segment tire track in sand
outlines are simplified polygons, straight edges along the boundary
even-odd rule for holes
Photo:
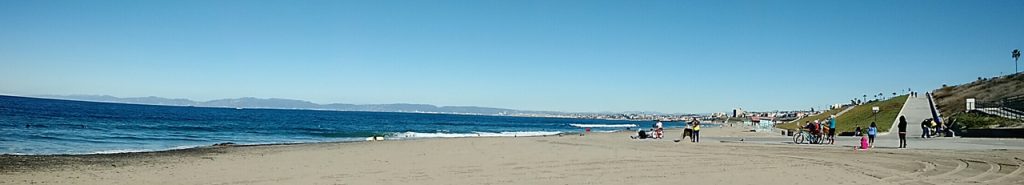
[[[1024,160],[1016,157],[1014,158],[1017,163],[1017,169],[1006,175],[985,182],[1000,182],[1008,180],[1010,178],[1017,177],[1015,178],[1020,178],[1024,181],[1024,177],[1021,176],[1024,175]],[[1017,181],[1020,182],[1022,181]]]
[[[997,173],[1001,167],[1001,166],[993,162],[985,160],[967,159],[958,159],[966,162],[985,163],[990,167],[985,171],[979,174],[960,180],[958,181],[965,182],[979,182],[981,181],[977,181],[983,177],[994,175],[997,175]]]

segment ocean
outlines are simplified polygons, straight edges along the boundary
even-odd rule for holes
[[[600,120],[586,119],[465,115],[412,113],[325,111],[315,110],[251,109],[188,107],[106,103],[0,96],[0,154],[29,155],[60,154],[89,154],[155,151],[190,148],[229,142],[242,145],[261,144],[362,141],[368,137],[384,135],[388,140],[444,137],[509,137],[547,135],[582,132],[585,126],[596,132],[615,131],[637,126],[648,129],[653,121]],[[666,123],[668,127],[679,127],[683,123]]]

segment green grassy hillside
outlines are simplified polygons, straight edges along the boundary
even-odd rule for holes
[[[888,99],[883,101],[871,102],[861,105],[856,106],[851,110],[837,117],[837,132],[853,132],[857,126],[866,129],[872,121],[876,121],[871,109],[874,105],[880,107],[880,111],[877,116],[877,123],[880,132],[884,132],[888,130],[897,117],[905,102],[908,96],[904,95]],[[787,129],[795,129],[801,127],[806,121],[823,120],[823,121],[831,115],[841,112],[844,109],[833,109],[825,112],[821,114],[805,117],[792,122],[777,125],[778,128]]]
[[[881,109],[877,116],[877,124],[879,128],[879,132],[885,132],[889,130],[893,122],[895,121],[908,97],[906,94],[902,96],[895,97],[887,100],[867,103],[863,105],[860,105],[845,113],[837,118],[837,130],[840,132],[853,132],[857,126],[861,127],[862,129],[866,129],[875,118],[871,110],[873,106],[877,106]]]
[[[972,112],[961,112],[950,116],[947,120],[956,122],[956,126],[960,129],[977,129],[1000,128],[1024,128],[1024,124],[1019,120],[1010,119],[1001,117],[978,113]]]
[[[820,114],[808,116],[791,122],[776,125],[777,128],[780,128],[790,130],[794,130],[798,128],[801,128],[804,124],[804,123],[809,121],[812,122],[815,120],[824,120],[830,116],[831,115],[836,114],[844,109],[845,108],[842,108],[838,109],[834,109],[826,111]]]

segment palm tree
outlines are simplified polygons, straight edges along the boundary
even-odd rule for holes
[[[1015,50],[1011,51],[1011,57],[1015,59],[1015,73],[1019,72],[1019,70],[1017,68],[1017,62],[1019,61],[1020,55],[1020,50],[1018,49],[1013,49]]]

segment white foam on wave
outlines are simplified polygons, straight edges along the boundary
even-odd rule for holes
[[[570,124],[570,126],[584,128],[623,128],[634,127],[638,127],[638,125],[634,124]]]
[[[397,133],[392,135],[392,138],[448,138],[471,137],[507,137],[528,136],[532,136],[555,135],[563,132],[543,131],[523,131],[521,132],[484,132],[462,133],[425,133],[411,132]]]
[[[133,153],[144,152],[157,151],[157,150],[137,149],[116,149],[114,150],[106,150],[93,152],[90,154],[109,154],[128,153]]]
[[[166,150],[176,150],[187,149],[201,147],[205,145],[184,145],[182,146],[172,147]]]
[[[160,149],[120,149],[108,150],[98,151],[87,153],[82,153],[85,154],[108,154],[129,153],[149,152],[162,151],[178,150],[187,149],[201,147],[206,146],[210,146],[208,145],[184,145],[182,146],[178,146]]]

